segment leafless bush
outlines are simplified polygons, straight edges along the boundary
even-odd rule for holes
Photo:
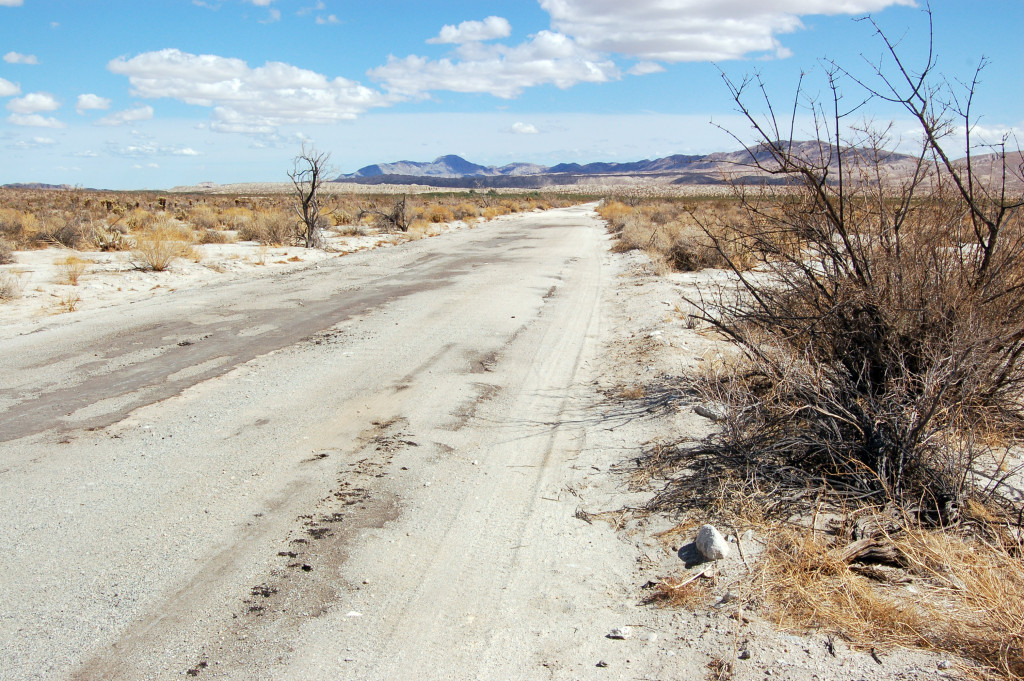
[[[262,210],[256,213],[251,223],[240,225],[238,232],[238,239],[245,241],[256,241],[260,243],[271,245],[281,245],[290,244],[296,237],[296,221],[290,214],[284,211]]]
[[[758,117],[747,105],[748,90],[765,91],[756,80],[728,84],[737,103],[761,138],[749,161],[762,173],[786,180],[785,186],[736,187],[746,218],[733,226],[760,266],[753,273],[730,252],[719,224],[705,219],[700,224],[739,281],[740,295],[697,301],[705,318],[742,350],[745,359],[727,376],[730,417],[711,447],[737,454],[751,470],[797,470],[857,496],[862,503],[896,504],[929,523],[950,523],[973,493],[995,501],[997,489],[976,486],[975,461],[995,443],[1011,440],[1024,423],[1024,227],[1020,212],[1024,197],[1010,194],[1006,174],[985,185],[973,171],[971,131],[977,121],[970,109],[978,77],[961,92],[935,76],[931,56],[915,76],[882,34],[891,61],[876,68],[877,85],[866,84],[833,64],[826,70],[831,101],[811,107],[818,123],[819,140],[799,144],[785,133],[794,127],[770,113]],[[890,139],[886,131],[862,129],[853,140],[843,139],[842,86],[852,81],[870,96],[900,104],[919,122],[924,141],[908,176],[894,179],[883,170]],[[967,162],[960,166],[949,157],[946,135],[957,128],[967,135]],[[996,147],[997,165],[1010,168],[1004,144]]]
[[[0,272],[0,302],[5,302],[16,299],[22,294],[23,288],[23,283],[20,277],[15,274],[7,272]]]
[[[12,245],[5,238],[0,238],[0,265],[9,264],[15,262]]]
[[[407,201],[404,195],[399,199],[392,201],[382,198],[374,198],[359,212],[360,220],[364,215],[372,218],[376,226],[383,232],[408,232],[411,220],[407,214]]]

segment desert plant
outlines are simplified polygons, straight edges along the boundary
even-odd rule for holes
[[[81,301],[81,297],[77,292],[69,291],[61,296],[57,306],[58,313],[68,313],[76,311]]]
[[[216,230],[220,225],[220,221],[216,212],[211,206],[201,204],[191,209],[187,216],[188,223],[198,230],[206,230],[204,231]]]
[[[71,255],[57,261],[56,265],[61,276],[59,282],[73,286],[77,286],[80,278],[85,272],[88,264],[88,261],[74,255]]]
[[[974,464],[992,440],[988,433],[1016,433],[1024,423],[1024,251],[1023,196],[1012,194],[1006,174],[995,173],[995,184],[983,184],[971,155],[975,118],[970,106],[978,79],[959,92],[934,74],[933,52],[914,76],[893,44],[880,32],[891,62],[875,67],[879,85],[866,84],[833,64],[825,71],[830,102],[811,105],[820,132],[816,141],[801,144],[785,134],[796,126],[775,117],[770,101],[764,118],[753,113],[746,100],[749,89],[766,92],[756,79],[735,83],[725,78],[734,99],[761,139],[750,151],[750,165],[783,183],[736,187],[746,217],[733,226],[760,266],[749,273],[730,250],[718,226],[705,218],[702,227],[734,274],[740,292],[694,302],[710,322],[743,352],[745,359],[727,379],[733,409],[714,446],[737,454],[753,468],[778,467],[804,471],[832,487],[858,496],[862,503],[895,504],[931,523],[952,523],[970,494],[977,492]],[[870,96],[901,104],[917,120],[924,140],[907,177],[894,179],[886,170],[888,132],[863,129],[850,141],[841,108],[842,84],[852,81]],[[951,160],[946,137],[958,124],[966,137],[967,162],[960,166]],[[995,165],[1011,168],[1005,146],[996,146]]]
[[[23,283],[20,277],[13,273],[9,272],[0,272],[0,302],[5,302],[19,298],[23,290]]]
[[[167,270],[176,258],[183,257],[190,257],[192,250],[192,245],[186,236],[187,232],[166,224],[146,231],[137,236],[133,259],[137,267],[158,272]]]
[[[241,225],[238,234],[238,239],[245,241],[256,241],[260,243],[271,245],[283,245],[292,243],[296,235],[296,225],[295,220],[288,212],[272,210],[261,210],[255,213],[252,223]]]
[[[91,240],[93,244],[98,250],[106,252],[130,250],[133,246],[132,240],[119,230],[114,228],[100,226],[94,229],[92,233]]]
[[[10,242],[0,236],[0,265],[13,263],[15,261],[13,253],[13,248]]]
[[[411,218],[409,214],[406,197],[404,194],[401,198],[388,205],[388,200],[381,198],[371,199],[367,206],[361,209],[359,213],[359,218],[369,217],[381,231],[388,232],[398,231],[405,232],[409,230]]]
[[[320,193],[323,185],[331,171],[329,167],[330,154],[317,152],[315,148],[307,149],[304,143],[301,155],[294,159],[294,168],[288,175],[293,185],[294,193],[298,203],[294,208],[301,221],[299,237],[306,248],[323,248],[325,244],[323,237],[323,230],[329,223],[326,216],[321,215],[321,200]]]

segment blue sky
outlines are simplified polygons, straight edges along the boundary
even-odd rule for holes
[[[340,172],[351,172],[366,164],[456,153],[481,164],[622,161],[737,148],[737,143],[709,123],[713,120],[748,140],[748,127],[738,117],[717,69],[737,79],[756,71],[763,76],[776,103],[788,110],[799,74],[806,70],[809,93],[823,92],[821,58],[831,58],[862,75],[869,75],[864,58],[876,59],[883,49],[869,25],[854,19],[870,13],[915,65],[927,51],[928,20],[915,0],[359,0],[198,0],[102,1],[0,0],[0,182],[49,182],[101,188],[159,188],[202,182],[281,181],[304,140],[329,153]],[[1024,129],[1024,40],[1024,0],[933,0],[938,67],[952,80],[970,78],[982,55],[990,60],[975,104],[981,131],[991,139]],[[896,121],[895,132],[911,136],[913,128],[899,110],[875,101],[857,113],[881,121]],[[855,84],[845,83],[847,102],[859,99]]]

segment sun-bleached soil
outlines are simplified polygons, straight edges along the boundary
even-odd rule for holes
[[[693,537],[660,516],[622,513],[651,496],[618,471],[649,442],[706,433],[711,424],[680,397],[653,411],[622,394],[640,386],[649,395],[718,352],[718,341],[704,330],[687,328],[682,294],[722,279],[718,272],[656,277],[641,254],[612,254],[603,225],[588,205],[499,219],[427,239],[345,255],[273,248],[262,265],[231,249],[160,273],[141,273],[114,261],[84,275],[77,288],[53,283],[47,251],[16,265],[33,273],[21,302],[0,304],[0,373],[0,543],[0,679],[167,679],[187,676],[238,679],[708,679],[712,660],[734,661],[734,679],[936,679],[940,657],[904,651],[858,652],[837,641],[831,655],[824,636],[780,633],[751,613],[738,613],[726,603],[689,612],[644,605],[647,583],[687,572]],[[54,315],[49,298],[54,287],[83,289],[78,311]],[[716,568],[722,585],[747,574],[736,552]],[[756,537],[746,537],[746,557],[756,554]]]

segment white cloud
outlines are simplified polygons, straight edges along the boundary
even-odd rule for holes
[[[212,108],[211,129],[224,132],[273,133],[277,126],[289,123],[327,123],[354,118],[372,107],[386,106],[391,101],[381,93],[344,78],[329,79],[321,74],[279,62],[270,62],[253,69],[244,60],[213,55],[194,55],[171,48],[159,51],[144,53],[130,59],[118,58],[107,64],[110,71],[127,76],[136,96],[152,99],[169,98],[193,105]]]
[[[79,114],[84,114],[85,111],[92,110],[105,110],[109,109],[111,103],[110,99],[104,98],[94,94],[86,93],[78,96],[75,108]]]
[[[263,7],[269,6],[274,0],[249,0],[253,5]]]
[[[501,98],[515,98],[526,88],[548,84],[564,89],[581,82],[605,82],[620,77],[619,71],[612,61],[603,60],[588,50],[582,49],[570,37],[550,31],[541,31],[526,42],[511,47],[501,44],[467,43],[458,47],[456,53],[461,59],[454,61],[447,58],[435,61],[413,55],[400,59],[390,56],[387,63],[370,71],[371,77],[384,82],[389,91],[400,96],[420,96],[427,91],[442,90],[461,92],[485,92]]]
[[[632,75],[638,75],[638,76],[664,72],[665,68],[656,62],[644,61],[637,63],[627,71]]]
[[[15,125],[30,127],[57,128],[62,128],[66,125],[55,118],[49,117],[45,117],[39,114],[25,114],[13,113],[7,117],[7,121]]]
[[[0,6],[17,7],[22,5],[23,0],[0,0]]]
[[[23,114],[28,114],[46,111],[53,111],[59,109],[61,105],[51,94],[43,92],[34,92],[12,100],[8,103],[6,108],[14,113]]]
[[[270,9],[267,18],[263,20],[260,20],[260,23],[267,24],[274,23],[280,21],[281,17],[281,11],[277,9]]]
[[[315,23],[319,25],[337,25],[341,23],[335,14],[331,14],[325,17],[321,16],[316,17]]]
[[[171,152],[173,155],[182,156],[197,156],[201,155],[199,152],[189,147],[184,147],[186,148],[177,149]]]
[[[119,126],[128,123],[150,120],[153,118],[154,112],[153,108],[147,105],[141,105],[125,110],[119,111],[104,117],[95,122],[98,125],[111,126]]]
[[[2,78],[0,78],[0,97],[6,97],[20,94],[21,90],[20,85],[13,83]]]
[[[7,63],[12,64],[35,65],[39,64],[38,59],[35,55],[29,55],[23,54],[13,51],[4,54],[3,60]]]
[[[76,152],[71,155],[76,157],[87,158],[94,158],[99,157],[99,154],[93,151],[89,150],[83,150],[85,151]]]
[[[542,7],[551,15],[553,28],[573,37],[583,47],[598,51],[633,56],[644,60],[674,62],[738,59],[750,54],[770,51],[782,57],[776,35],[792,32],[803,27],[799,16],[813,14],[858,14],[880,10],[893,5],[915,6],[914,0],[629,0],[539,0]]]
[[[490,16],[481,21],[464,21],[457,26],[451,25],[443,26],[438,36],[427,40],[428,43],[436,44],[476,42],[507,37],[511,34],[511,26],[506,19],[496,16]]]
[[[514,122],[509,131],[515,134],[538,134],[539,130],[535,125],[521,122]]]
[[[18,149],[34,149],[42,147],[57,145],[57,141],[51,138],[45,137],[34,137],[28,140],[21,140],[9,146]]]

